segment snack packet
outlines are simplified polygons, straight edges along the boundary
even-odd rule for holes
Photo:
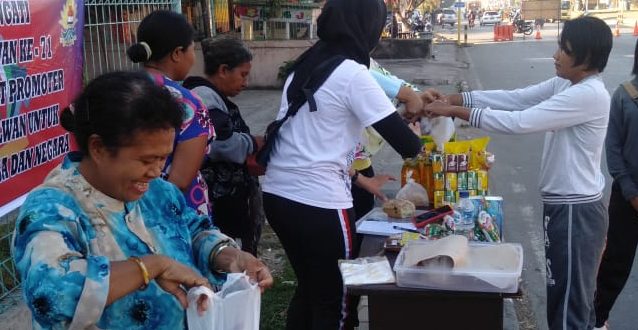
[[[470,143],[470,149],[469,170],[485,170],[489,169],[487,147],[491,137],[483,137],[467,141]]]

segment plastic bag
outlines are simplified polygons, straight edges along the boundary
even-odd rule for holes
[[[410,201],[416,206],[426,207],[429,206],[429,200],[427,192],[425,188],[420,184],[415,182],[412,176],[412,171],[408,171],[406,175],[407,179],[407,183],[399,190],[396,196],[396,199],[402,199]]]
[[[260,316],[261,293],[257,284],[251,284],[248,276],[243,273],[230,273],[220,292],[215,292],[203,286],[191,288],[187,295],[189,307],[187,309],[187,321],[189,330],[259,330]],[[201,317],[197,310],[197,300],[203,293],[208,297],[208,308]]]
[[[348,260],[339,260],[338,263],[343,280],[345,285],[356,285],[379,284],[394,283],[395,279],[394,274],[387,258],[384,256],[382,257],[367,257]]]
[[[443,144],[451,139],[455,132],[455,127],[454,123],[452,119],[448,117],[437,117],[429,119],[431,125],[430,134],[436,145],[439,151],[443,149]]]

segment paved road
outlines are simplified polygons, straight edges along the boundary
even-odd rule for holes
[[[493,25],[483,26],[476,24],[475,28],[467,30],[467,42],[471,44],[499,43],[494,41]],[[541,41],[551,41],[555,42],[559,33],[564,23],[545,23],[543,27],[540,31]],[[435,25],[434,32],[445,39],[457,41],[457,25],[452,28],[448,26],[442,27]],[[621,36],[616,40],[623,39],[632,39],[634,25],[632,20],[630,25],[626,20],[625,25],[619,26],[619,32]],[[529,37],[521,33],[514,33],[514,42],[540,42],[535,39],[536,33],[536,29]],[[615,19],[611,20],[604,20],[614,32],[615,30]],[[464,31],[462,28],[461,33],[461,41],[464,41]],[[501,24],[512,24],[508,21],[505,21]],[[467,25],[467,21],[464,21],[462,25]]]
[[[496,153],[497,162],[491,173],[491,191],[506,197],[505,212],[507,216],[506,236],[508,241],[520,242],[524,245],[525,257],[523,284],[526,290],[529,306],[538,329],[545,329],[545,288],[544,284],[545,266],[541,220],[541,205],[536,187],[543,140],[543,134],[533,134],[521,136],[507,136],[495,134],[489,148]],[[475,89],[507,89],[521,87],[555,75],[552,55],[557,48],[555,34],[539,40],[518,40],[513,42],[487,43],[478,42],[473,46],[465,49],[470,67],[467,78],[471,87]],[[633,63],[633,54],[636,38],[629,35],[624,35],[614,39],[614,46],[606,71],[602,74],[610,94],[623,81],[628,80]],[[632,304],[638,302],[636,295],[638,288],[637,277],[634,273],[611,315],[610,324],[614,330],[635,329]],[[488,34],[490,28],[483,28],[474,33],[477,39]],[[602,164],[605,174],[607,164]],[[546,24],[544,31],[550,30]]]

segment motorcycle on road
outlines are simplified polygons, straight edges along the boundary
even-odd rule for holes
[[[525,35],[531,35],[533,32],[533,26],[532,22],[528,22],[521,19],[517,20],[515,20],[513,24],[514,26],[514,32],[517,33],[522,33]]]

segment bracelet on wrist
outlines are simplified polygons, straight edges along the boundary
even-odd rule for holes
[[[237,246],[233,243],[232,239],[228,241],[222,242],[220,243],[211,251],[209,259],[209,269],[214,272],[222,274],[228,273],[227,271],[219,269],[218,267],[215,267],[215,259],[220,255],[222,251],[228,247],[232,247],[237,248]]]
[[[139,288],[139,290],[143,290],[147,288],[149,283],[150,283],[150,276],[148,271],[143,261],[139,257],[135,256],[133,256],[129,257],[129,261],[130,260],[137,264],[141,272],[142,277],[143,281],[143,285]]]

